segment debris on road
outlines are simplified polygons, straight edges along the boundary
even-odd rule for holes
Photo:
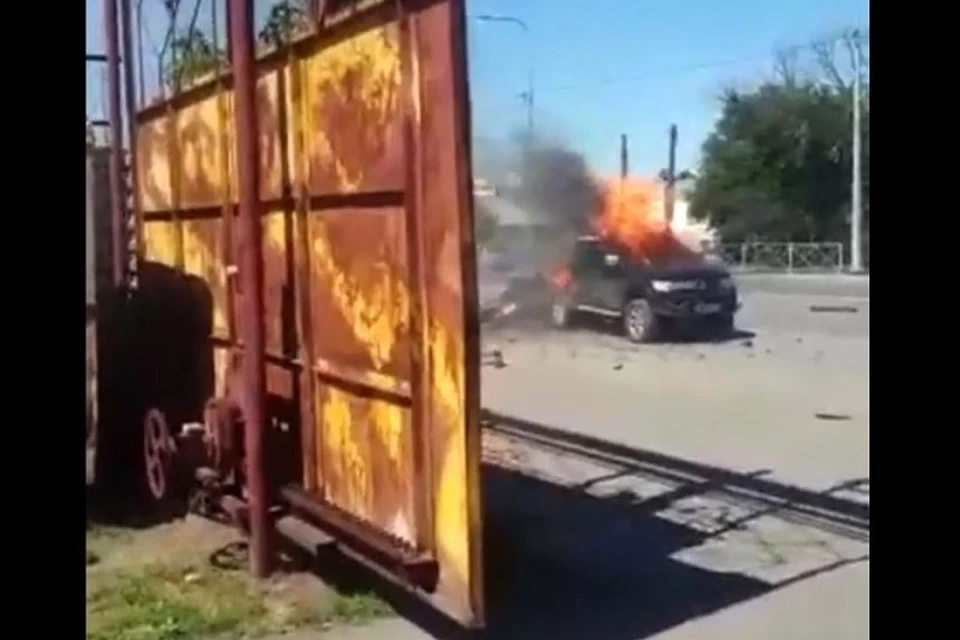
[[[500,350],[495,349],[483,355],[482,365],[493,366],[494,368],[501,369],[507,366],[502,353]]]
[[[844,313],[857,313],[859,308],[847,305],[811,305],[808,309],[812,312],[823,312],[827,313],[831,312]]]
[[[822,412],[815,413],[815,417],[820,420],[829,421],[846,421],[851,419],[851,416],[847,414],[838,414]]]

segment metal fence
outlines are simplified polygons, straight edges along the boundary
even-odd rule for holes
[[[726,244],[721,245],[723,259],[732,269],[756,272],[797,272],[804,273],[843,272],[845,267],[843,242],[749,242],[748,243]]]

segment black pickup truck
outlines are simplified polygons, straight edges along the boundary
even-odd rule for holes
[[[717,337],[731,333],[734,327],[734,317],[739,305],[736,287],[727,269],[721,264],[711,264],[702,258],[690,259],[647,261],[636,259],[593,236],[579,238],[564,274],[555,279],[556,291],[551,310],[552,324],[559,328],[568,326],[578,313],[612,318],[622,322],[625,335],[633,342],[642,343],[660,338],[672,328],[706,328]]]

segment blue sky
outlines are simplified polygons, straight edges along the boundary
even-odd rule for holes
[[[770,73],[775,49],[802,44],[851,26],[867,27],[869,22],[869,0],[467,0],[468,16],[488,14],[517,17],[529,26],[529,36],[514,24],[469,21],[469,63],[475,134],[502,137],[525,124],[525,110],[518,94],[525,89],[528,73],[533,72],[537,106],[536,123],[584,153],[595,171],[606,174],[616,173],[620,133],[629,135],[632,173],[652,174],[665,164],[668,127],[673,122],[679,126],[678,166],[695,168],[701,144],[718,113],[716,96],[724,86],[746,84]],[[165,26],[160,0],[144,0],[147,50],[160,44]],[[102,51],[100,0],[87,0],[87,51]],[[99,70],[88,64],[87,107],[95,115],[102,110],[102,79]],[[269,2],[257,0],[258,13],[263,14]],[[148,78],[157,75],[148,55]],[[204,16],[209,16],[210,0],[204,0]]]

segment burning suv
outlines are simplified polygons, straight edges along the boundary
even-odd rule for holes
[[[687,255],[670,259],[651,260],[636,257],[594,236],[578,238],[570,263],[553,274],[555,293],[551,311],[551,320],[555,327],[567,327],[578,313],[618,319],[622,323],[625,334],[632,342],[641,343],[657,339],[674,326],[684,325],[710,328],[715,335],[727,335],[733,330],[735,314],[739,306],[736,287],[727,269],[722,264],[711,264],[701,256]]]

